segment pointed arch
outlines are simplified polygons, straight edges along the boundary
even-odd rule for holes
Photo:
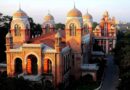
[[[20,33],[21,27],[17,24],[15,24],[14,26],[15,36],[20,36],[22,34]]]
[[[70,36],[76,36],[76,27],[74,23],[71,23],[69,27],[70,32]]]
[[[82,25],[83,26],[81,21],[77,19],[71,19],[67,21],[66,24],[66,29],[69,29],[70,28],[70,24],[73,23],[75,24],[77,30],[78,29],[82,29]]]
[[[84,25],[84,31],[85,33],[89,33],[88,26],[88,24],[86,22]]]

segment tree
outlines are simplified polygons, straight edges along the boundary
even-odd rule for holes
[[[65,29],[65,25],[61,23],[57,23],[56,25],[55,23],[56,30],[60,29],[63,30]]]
[[[5,43],[5,37],[10,27],[10,25],[12,18],[11,16],[2,16],[0,19],[0,62],[2,62],[6,60],[6,56],[5,51],[6,50]]]
[[[93,24],[92,28],[95,29],[98,24],[97,22],[93,22]]]

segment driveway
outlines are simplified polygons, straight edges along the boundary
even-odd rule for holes
[[[118,85],[118,69],[117,65],[115,65],[113,61],[113,57],[114,56],[110,55],[106,57],[108,58],[107,62],[107,67],[105,69],[104,77],[102,86],[101,90],[118,90],[116,88]]]

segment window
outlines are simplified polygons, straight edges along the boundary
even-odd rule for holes
[[[46,24],[45,29],[46,33],[49,32],[50,32],[50,28],[49,24]]]
[[[89,33],[87,24],[85,24],[84,27],[84,32]]]
[[[70,36],[76,36],[76,27],[72,22],[70,25]]]
[[[45,59],[44,64],[44,73],[48,73],[48,74],[52,73],[52,64],[51,60],[47,59]]]
[[[14,27],[15,32],[15,36],[20,36],[21,35],[20,30],[21,28],[17,23]]]

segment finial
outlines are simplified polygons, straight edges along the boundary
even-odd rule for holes
[[[19,10],[21,10],[21,3],[19,1]]]
[[[73,0],[74,4],[74,9],[75,7],[75,1]]]
[[[50,10],[48,10],[48,16],[50,14]]]

